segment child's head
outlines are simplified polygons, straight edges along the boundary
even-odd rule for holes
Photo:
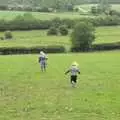
[[[40,55],[44,55],[45,53],[42,51],[40,51]]]
[[[75,60],[72,64],[72,66],[76,66],[77,67],[79,65]]]

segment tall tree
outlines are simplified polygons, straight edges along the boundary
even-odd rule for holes
[[[100,12],[105,12],[110,10],[110,5],[108,1],[109,0],[99,0],[98,9],[102,11]]]
[[[90,49],[93,41],[94,41],[95,37],[94,30],[95,30],[92,24],[87,22],[81,22],[77,24],[76,25],[71,35],[71,38],[73,47],[79,49],[83,51],[88,50],[89,50],[89,47]]]

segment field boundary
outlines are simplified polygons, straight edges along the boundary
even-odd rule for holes
[[[49,53],[64,53],[65,51],[65,47],[63,46],[42,46],[38,47],[39,46],[35,47],[1,47],[0,50],[0,55],[16,54],[35,54],[41,52],[39,51],[43,51]]]
[[[71,51],[74,52],[87,51],[105,51],[112,50],[116,50],[120,49],[120,42],[116,42],[112,43],[105,43],[97,44],[93,44],[91,48],[90,49],[86,49],[82,50],[79,48],[71,48]]]
[[[36,46],[38,47],[1,47],[0,50],[0,55],[4,55],[15,54],[34,54],[38,53],[42,50],[48,53],[64,53],[66,52],[66,48],[63,46],[38,46],[40,47]],[[115,42],[117,43],[111,43],[97,44],[93,44],[91,49],[88,49],[82,50],[79,48],[71,48],[71,50],[67,52],[79,52],[86,51],[90,52],[95,51],[103,51],[116,50],[120,50],[120,42]]]

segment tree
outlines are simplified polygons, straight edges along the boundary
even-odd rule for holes
[[[103,13],[110,11],[111,7],[108,1],[109,0],[100,0],[98,5],[97,8],[99,13],[102,12],[100,13],[105,12]]]
[[[91,13],[95,15],[99,12],[97,12],[97,7],[96,6],[92,6],[91,9]]]
[[[55,0],[55,9],[60,9],[62,6],[62,1],[58,0]]]
[[[47,33],[47,35],[58,35],[58,31],[57,28],[53,27],[50,27]]]
[[[59,27],[59,30],[60,34],[64,36],[68,34],[68,30],[66,26],[64,25],[63,25]]]
[[[88,22],[81,22],[77,24],[76,25],[71,35],[71,39],[73,47],[74,48],[84,51],[89,50],[91,47],[93,40],[94,42],[95,36],[94,32],[95,30],[92,24]]]
[[[13,37],[12,33],[10,32],[12,31],[5,31],[4,35],[5,37],[5,39],[12,39]]]

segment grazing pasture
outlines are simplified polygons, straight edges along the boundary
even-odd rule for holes
[[[85,4],[81,5],[77,5],[77,7],[81,8],[89,12],[91,11],[91,7],[93,6],[97,6],[97,4]],[[112,9],[117,11],[120,12],[120,4],[110,4],[111,8]]]
[[[55,36],[47,36],[47,31],[35,30],[31,31],[14,31],[12,32],[13,36],[13,39],[11,40],[0,40],[0,47],[31,47],[40,46],[57,45],[62,45],[68,47],[72,46],[71,45],[70,38],[70,34],[67,36],[59,36],[61,35]],[[110,27],[100,27],[96,28],[96,33],[95,31],[96,37],[96,39],[94,43],[98,43],[97,44],[101,43],[105,43],[120,42],[120,26],[114,26]],[[2,32],[0,32],[0,36],[4,36],[4,33]]]
[[[37,12],[29,12],[27,13],[31,13],[34,17],[39,19],[42,20],[48,20],[53,19],[57,17],[58,17],[62,19],[66,18],[70,19],[74,19],[82,17],[94,17],[92,15],[88,16],[90,15],[80,15],[80,13],[76,12],[63,12],[51,13]],[[22,15],[27,12],[13,11],[0,11],[0,19],[10,20],[14,19],[17,15]]]

